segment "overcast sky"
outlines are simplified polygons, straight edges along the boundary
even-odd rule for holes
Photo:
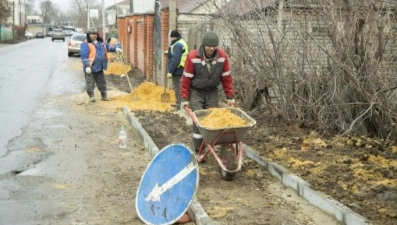
[[[52,2],[59,6],[66,6],[63,8],[67,9],[68,8],[68,4],[70,4],[70,0],[52,0]],[[120,2],[124,0],[104,0],[105,6],[105,8],[112,5]],[[38,8],[40,2],[44,1],[42,0],[36,0],[36,8]],[[101,3],[103,1],[101,0],[96,0],[96,1]]]

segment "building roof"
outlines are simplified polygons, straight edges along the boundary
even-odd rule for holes
[[[122,1],[118,3],[114,4],[115,5],[125,5],[130,6],[130,0],[126,0]]]
[[[130,7],[130,0],[126,0],[122,1],[118,3],[112,5],[106,8],[106,9],[110,9],[115,8],[118,6],[126,6]]]
[[[177,2],[177,8],[179,13],[189,13],[207,1],[209,0],[176,0]],[[169,4],[170,0],[160,0],[161,6],[163,9],[168,8],[169,8]]]
[[[251,12],[253,12],[259,9],[262,10],[266,9],[266,8],[274,6],[277,1],[273,0],[252,0],[248,1],[242,0],[231,0],[215,14],[219,16],[220,15],[224,14],[245,15]]]

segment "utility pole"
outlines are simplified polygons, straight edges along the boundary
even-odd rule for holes
[[[171,31],[176,29],[176,9],[177,7],[176,0],[170,0],[169,3],[169,27],[168,40],[168,44],[170,44],[170,33]],[[172,88],[172,83],[171,79],[167,78],[165,79],[168,79],[168,88]],[[167,63],[167,60],[166,61]]]
[[[13,25],[17,25],[15,23],[15,2],[13,2],[13,8],[12,12],[13,20]]]
[[[282,28],[283,22],[283,16],[284,4],[284,0],[280,0],[279,3],[278,13],[277,26],[278,31],[276,37],[277,35],[277,40],[279,41],[281,36],[284,34],[282,34],[283,32]]]
[[[103,40],[107,40],[106,37],[106,33],[105,28],[106,30],[105,23],[105,7],[104,0],[102,0],[102,30]]]
[[[86,4],[87,16],[87,33],[90,29],[90,15],[89,10],[88,1],[86,0]]]
[[[172,31],[170,30],[175,30],[177,26],[176,25],[177,16],[176,15],[176,9],[177,7],[176,0],[170,0],[169,5],[169,30]]]
[[[22,26],[22,10],[21,12],[22,6],[21,1],[19,0],[19,5],[18,9],[19,7],[18,11],[19,15],[18,13],[19,17],[19,26]]]
[[[133,0],[130,0],[130,11],[129,11],[131,15],[134,11],[133,8]]]

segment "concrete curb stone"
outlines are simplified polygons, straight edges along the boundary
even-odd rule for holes
[[[301,197],[316,207],[327,213],[334,216],[341,224],[348,225],[373,225],[370,221],[355,212],[341,203],[335,200],[330,197],[325,195],[320,192],[315,191],[310,188],[310,184],[299,177],[291,173],[286,169],[276,163],[267,160],[260,157],[258,153],[253,149],[247,145],[243,144],[243,150],[246,156],[254,160],[259,164],[266,167],[269,172],[280,181],[283,185],[292,189]]]

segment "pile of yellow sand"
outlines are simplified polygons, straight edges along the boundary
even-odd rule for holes
[[[119,62],[111,62],[108,66],[107,70],[104,70],[104,74],[107,75],[113,74],[114,75],[120,75],[122,74],[127,75],[128,71],[132,70],[130,65],[124,65],[123,63]]]
[[[166,111],[172,109],[171,104],[176,102],[174,91],[170,89],[166,89],[166,93],[170,94],[170,103],[165,103],[161,102],[161,96],[164,92],[164,86],[159,86],[153,83],[145,81],[137,88],[130,94],[113,98],[112,97],[112,101],[117,102],[123,102],[131,111],[136,110],[145,110]]]

